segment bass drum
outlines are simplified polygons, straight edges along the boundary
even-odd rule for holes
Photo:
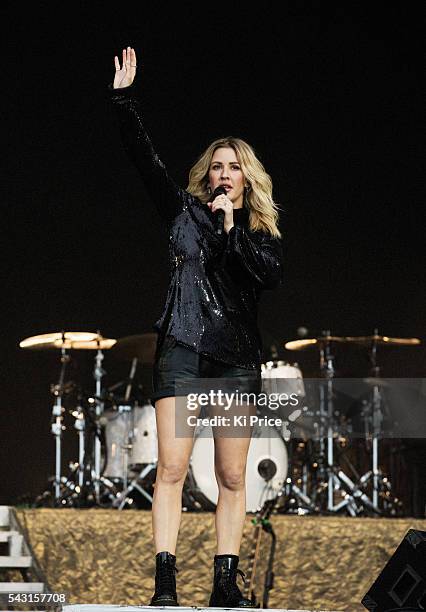
[[[246,472],[246,512],[255,513],[263,504],[266,500],[275,498],[278,492],[283,486],[287,477],[288,465],[288,455],[286,445],[279,431],[275,428],[264,426],[254,426],[248,454]],[[218,488],[214,468],[214,443],[213,434],[210,426],[200,429],[195,438],[183,499],[187,509],[193,510],[200,509],[213,511],[216,507],[218,496]]]
[[[134,410],[133,433],[133,439],[132,450],[129,463],[133,470],[137,469],[146,464],[152,463],[156,464],[158,460],[158,440],[156,422],[155,409],[150,403],[143,406],[136,406]]]

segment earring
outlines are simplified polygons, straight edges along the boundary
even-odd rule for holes
[[[251,189],[251,185],[249,184],[244,186],[246,187],[245,188],[248,193]]]
[[[211,194],[211,189],[210,185],[206,185],[208,186],[206,188],[209,195]]]

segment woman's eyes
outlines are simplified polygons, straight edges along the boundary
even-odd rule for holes
[[[219,165],[216,165],[212,166],[213,171],[214,170],[218,170],[221,169],[221,166]],[[240,170],[240,166],[236,165],[234,165],[230,167],[232,168],[230,169],[235,170]]]

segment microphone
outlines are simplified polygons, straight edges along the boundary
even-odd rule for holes
[[[219,209],[216,213],[217,217],[216,224],[216,234],[221,236],[223,232],[224,218],[225,214],[223,210]],[[208,202],[212,202],[217,196],[227,193],[225,186],[220,185],[214,190],[209,199]]]

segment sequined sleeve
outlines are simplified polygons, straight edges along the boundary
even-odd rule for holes
[[[146,189],[162,217],[170,221],[178,215],[184,206],[190,204],[193,198],[190,194],[179,187],[170,176],[164,164],[158,156],[144,127],[142,107],[135,84],[125,88],[114,89],[110,83],[107,89],[109,98],[118,115],[121,136],[124,147],[131,160],[139,172]]]
[[[239,270],[249,279],[263,289],[272,289],[282,283],[283,268],[282,263],[282,246],[280,240],[262,232],[251,232],[242,226],[234,225],[229,232],[226,250],[226,259],[229,265],[235,270]]]

